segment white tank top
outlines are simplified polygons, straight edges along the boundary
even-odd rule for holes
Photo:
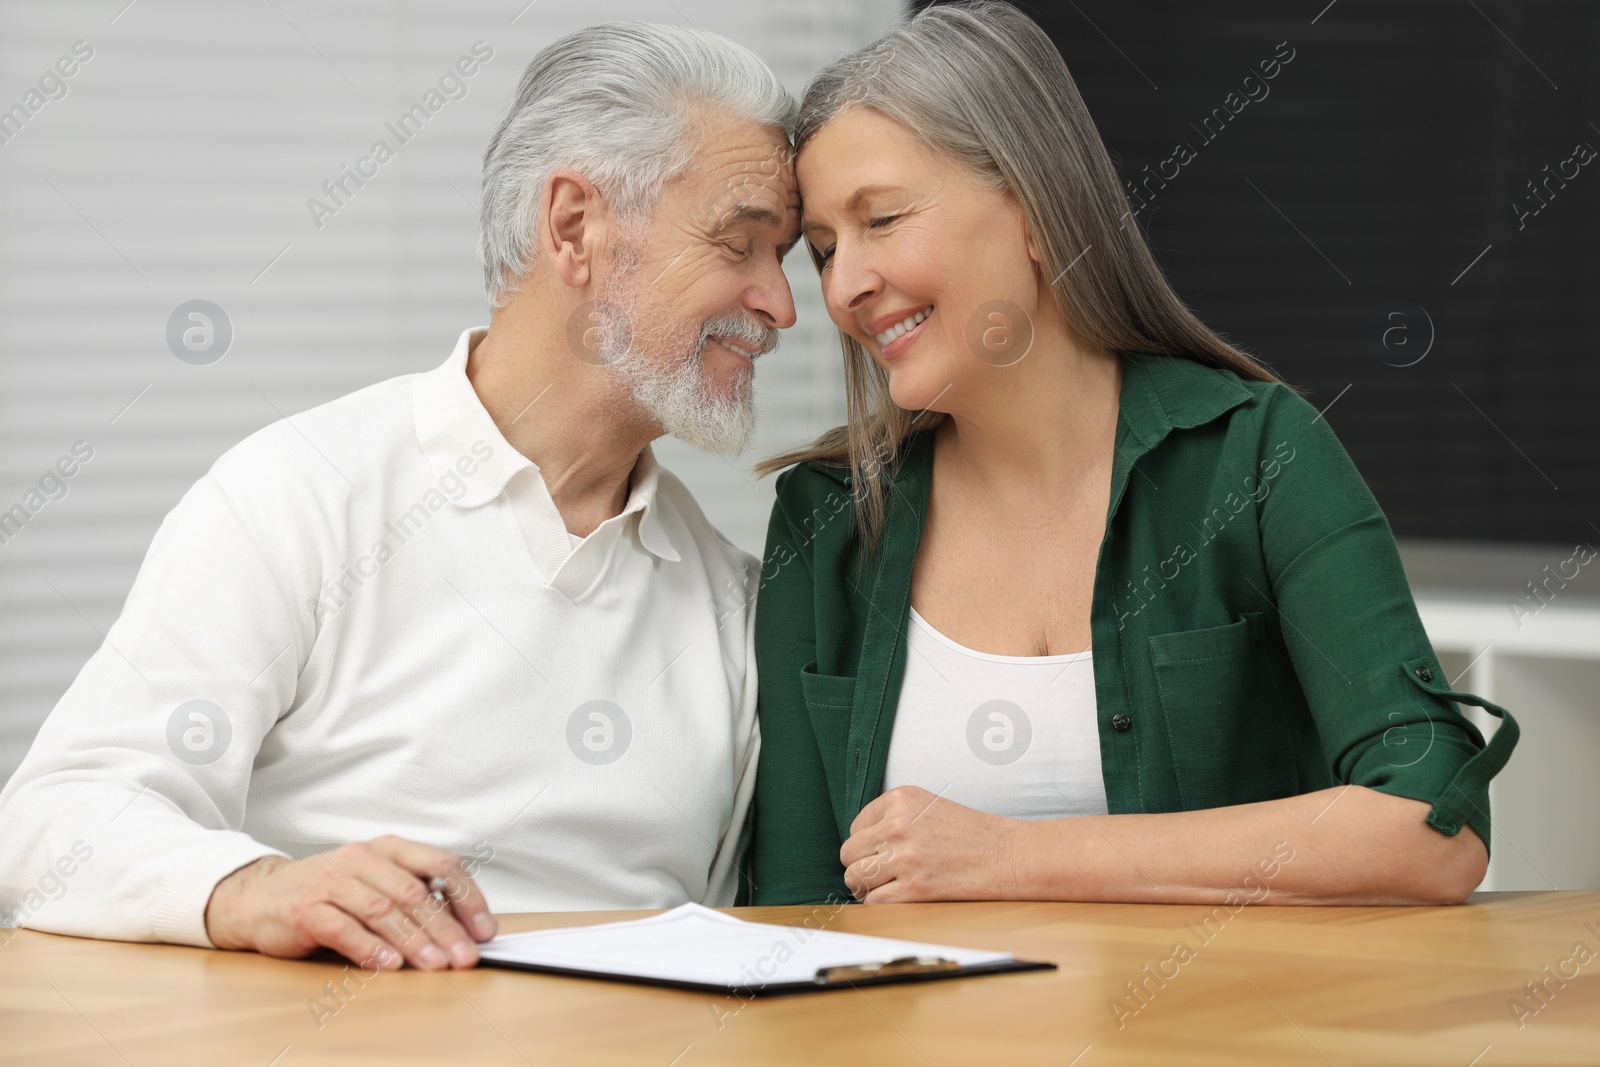
[[[906,667],[891,737],[883,789],[912,784],[960,804],[992,814],[1028,819],[1039,819],[1108,813],[1101,766],[1092,652],[1036,657],[1002,656],[969,649],[938,632],[912,608]]]

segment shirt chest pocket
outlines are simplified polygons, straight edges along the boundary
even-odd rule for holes
[[[1164,727],[1181,810],[1193,810],[1279,798],[1298,792],[1298,774],[1292,735],[1270,666],[1264,614],[1251,611],[1230,624],[1152,636],[1149,645]]]

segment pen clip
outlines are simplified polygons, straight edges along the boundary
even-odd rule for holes
[[[959,962],[936,956],[906,956],[882,962],[874,962],[818,968],[813,981],[820,986],[865,979],[956,970],[961,970]]]

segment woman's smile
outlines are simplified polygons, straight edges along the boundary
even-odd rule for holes
[[[929,305],[909,315],[894,319],[888,327],[875,332],[875,338],[885,359],[892,359],[906,350],[923,331],[923,327],[934,311],[933,305]]]

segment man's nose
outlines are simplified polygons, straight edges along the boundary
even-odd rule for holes
[[[762,312],[771,325],[778,329],[788,329],[796,323],[797,317],[791,288],[781,264],[775,258],[773,264],[760,283],[747,295],[747,306],[754,311]]]

